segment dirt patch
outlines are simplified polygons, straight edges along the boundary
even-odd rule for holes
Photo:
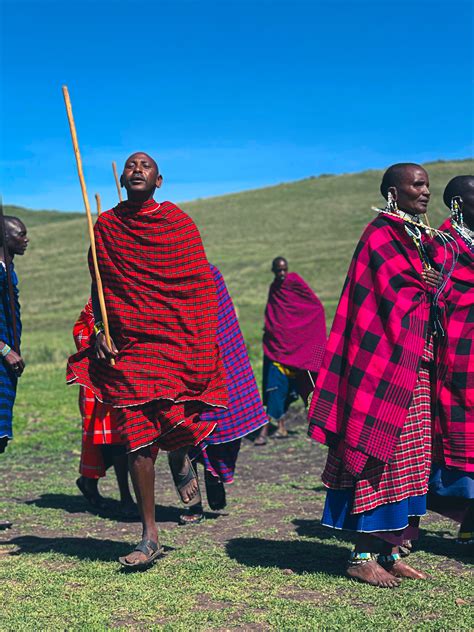
[[[282,598],[304,603],[320,605],[327,603],[327,595],[314,591],[292,587],[292,588],[283,590],[277,595]]]

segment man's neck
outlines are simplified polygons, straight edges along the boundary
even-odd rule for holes
[[[155,190],[151,191],[153,192],[147,192],[140,194],[134,193],[136,194],[130,194],[129,192],[127,200],[131,203],[136,205],[143,204],[149,201],[153,201],[154,195]]]
[[[1,261],[5,262],[4,249],[1,245],[0,247],[0,257]],[[12,261],[13,261],[14,255],[10,253],[9,254],[9,260]]]

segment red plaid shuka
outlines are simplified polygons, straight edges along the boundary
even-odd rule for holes
[[[451,467],[470,472],[474,472],[474,253],[447,219],[440,228],[450,234],[456,241],[459,247],[459,258],[449,281],[447,298],[448,308],[447,338],[448,350],[448,371],[446,380],[439,397],[437,421],[440,427],[442,438],[435,446],[435,460]],[[441,241],[436,238],[435,261],[443,265],[445,254]],[[449,269],[451,261],[445,266]]]
[[[198,230],[190,218],[172,203],[150,201],[140,206],[126,202],[100,215],[95,226],[96,246],[112,338],[119,350],[115,366],[95,360],[91,350],[81,351],[69,359],[67,378],[91,389],[99,400],[121,409],[119,425],[131,451],[159,440],[160,447],[171,449],[178,447],[170,435],[174,428],[186,429],[185,439],[197,442],[213,431],[215,424],[207,424],[206,429],[199,422],[199,412],[209,406],[227,406],[225,377],[216,342],[217,316],[216,289]],[[168,438],[160,444],[160,436]]]
[[[336,448],[347,472],[356,476],[362,472],[369,456],[387,464],[392,458],[411,404],[427,335],[430,309],[430,292],[422,277],[422,263],[414,243],[406,233],[403,220],[380,215],[367,226],[354,253],[335,316],[322,366],[318,376],[309,414],[309,434],[313,439]]]
[[[117,425],[117,415],[113,408],[98,401],[91,390],[85,387],[80,387],[79,398],[79,407],[83,422],[83,428],[81,458],[79,471],[82,475],[89,478],[99,478],[105,476],[106,470],[100,445],[123,444]],[[91,299],[89,299],[73,328],[73,336],[78,350],[89,348],[91,336],[93,336],[94,319]]]

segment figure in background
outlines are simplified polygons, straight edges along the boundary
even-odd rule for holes
[[[426,499],[431,461],[431,385],[430,381],[439,334],[437,323],[432,317],[437,311],[439,274],[434,270],[422,240],[424,231],[419,219],[426,213],[430,195],[428,174],[420,165],[409,163],[392,165],[383,176],[380,190],[388,205],[366,228],[355,250],[337,309],[309,412],[309,434],[314,439],[330,447],[322,479],[328,489],[321,523],[327,527],[354,531],[359,534],[346,571],[349,576],[374,586],[392,588],[400,585],[400,578],[425,579],[426,574],[408,566],[400,557],[400,545],[417,537],[420,517],[426,513]]]
[[[324,308],[318,297],[305,281],[296,273],[288,271],[288,264],[286,258],[278,257],[273,260],[271,269],[275,277],[270,287],[265,313],[265,320],[263,342],[263,400],[268,416],[279,424],[274,437],[283,439],[288,435],[285,425],[285,415],[291,403],[297,400],[300,394],[306,405],[309,394],[313,389],[314,380],[319,369],[326,345],[326,328]],[[253,445],[260,446],[267,443],[269,424],[265,424]]]
[[[25,365],[20,349],[14,350],[14,340],[12,312],[16,314],[16,336],[19,345],[21,341],[21,333],[22,329],[18,285],[18,281],[13,262],[15,255],[22,256],[25,252],[29,242],[26,227],[20,219],[12,216],[4,216],[6,244],[6,252],[4,246],[0,246],[0,289],[1,295],[0,318],[0,353],[2,357],[0,364],[0,453],[4,452],[8,443],[13,437],[13,411],[16,395],[18,378],[22,375]],[[9,269],[13,294],[13,306],[11,300],[7,278],[7,264]],[[0,522],[0,529],[5,529],[11,526],[11,522]]]
[[[78,488],[94,509],[107,510],[107,501],[100,493],[98,487],[99,479],[105,477],[107,469],[113,465],[115,472],[120,494],[120,510],[123,516],[130,517],[137,515],[137,508],[130,492],[128,476],[128,462],[125,444],[120,435],[117,424],[117,411],[111,406],[98,401],[91,390],[81,385],[79,393],[79,406],[83,423],[81,457],[79,471],[81,475],[76,482]],[[94,318],[91,299],[89,299],[73,328],[73,336],[78,351],[86,349],[93,345],[95,341],[94,326]]]
[[[202,413],[202,420],[217,423],[216,430],[199,445],[190,452],[191,458],[203,464],[205,471],[205,483],[208,502],[212,510],[220,510],[226,506],[226,495],[224,484],[233,483],[235,469],[242,438],[258,429],[268,422],[252,369],[233,303],[221,273],[216,266],[210,265],[217,289],[218,311],[217,341],[224,366],[229,397],[227,410],[215,408]],[[202,503],[198,503],[181,516],[181,524],[198,523],[203,517]]]
[[[92,389],[97,400],[113,406],[117,410],[119,431],[126,444],[129,460],[129,467],[142,522],[142,539],[132,552],[118,559],[123,566],[136,569],[147,568],[162,554],[155,517],[155,475],[153,446],[170,452],[170,465],[179,494],[184,504],[191,506],[201,501],[198,480],[188,454],[190,449],[203,441],[215,428],[215,423],[201,420],[202,413],[212,406],[227,407],[225,376],[216,341],[217,323],[217,298],[215,285],[198,230],[192,220],[171,202],[157,203],[153,198],[155,190],[161,186],[162,178],[155,160],[144,152],[136,152],[126,160],[120,182],[127,192],[127,200],[99,216],[94,228],[96,246],[112,340],[109,347],[104,334],[93,267],[89,258],[93,282],[91,292],[96,332],[95,348],[79,352],[69,359],[67,380]]]
[[[437,410],[438,433],[434,445],[433,463],[429,487],[428,508],[461,522],[457,542],[462,545],[474,546],[474,176],[467,175],[454,177],[448,184],[444,193],[444,202],[451,211],[451,215],[440,228],[448,233],[457,245],[456,250],[458,257],[447,287],[448,321],[447,325],[448,365],[447,378],[441,390]],[[445,262],[444,240],[437,237],[435,241],[435,259],[440,266],[449,269],[452,261]]]
[[[15,255],[22,256],[25,252],[29,243],[26,226],[18,218],[10,216],[4,216],[7,247],[8,251],[5,258],[4,246],[0,248],[0,288],[2,299],[0,311],[0,351],[2,358],[0,365],[0,395],[1,399],[0,412],[0,453],[4,452],[8,443],[13,437],[12,426],[13,410],[16,394],[18,378],[22,375],[25,365],[23,358],[13,349],[14,343],[12,316],[12,308],[15,312],[18,342],[20,343],[22,329],[18,285],[18,281],[13,262]],[[10,260],[9,264],[13,289],[14,306],[10,306],[10,300],[7,280],[6,261]]]

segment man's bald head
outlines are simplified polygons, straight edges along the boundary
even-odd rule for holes
[[[14,216],[10,216],[4,216],[6,239],[8,250],[11,256],[18,255],[23,255],[28,245],[29,241],[27,235],[27,229],[23,222],[18,218]]]
[[[135,152],[126,160],[120,180],[121,186],[127,190],[128,200],[137,203],[141,203],[152,199],[156,188],[160,188],[163,180],[159,172],[158,166],[155,160],[145,152]]]
[[[133,161],[140,158],[145,159],[151,163],[155,168],[157,172],[158,175],[159,173],[159,168],[157,163],[150,155],[145,152],[139,152],[141,151],[137,152],[136,152],[129,156],[125,162],[125,166],[129,161]]]

